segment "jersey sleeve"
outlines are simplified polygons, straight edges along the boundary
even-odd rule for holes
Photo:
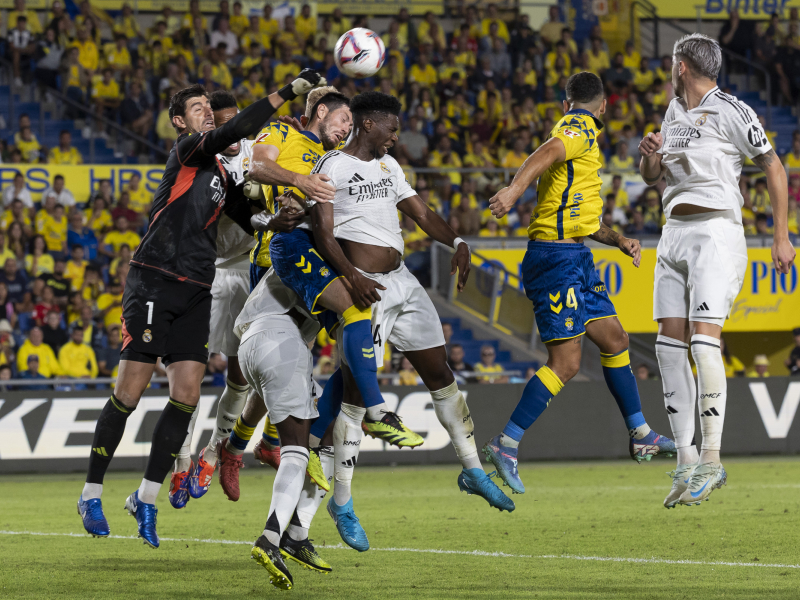
[[[664,127],[663,123],[672,121],[674,114],[674,103],[677,101],[674,98],[670,103],[664,116],[662,123],[661,134],[662,132],[662,144],[660,148],[655,153],[664,155],[664,150],[667,145],[668,127]]]
[[[260,144],[265,145],[269,145],[277,147],[279,150],[282,149],[288,134],[288,126],[284,124],[276,122],[273,122],[263,129],[256,137],[253,146]]]
[[[205,139],[205,134],[193,133],[195,134],[188,134],[178,140],[176,148],[176,154],[181,165],[189,167],[197,166],[208,161],[208,156],[202,150]]]
[[[721,126],[723,135],[743,154],[748,158],[752,159],[773,149],[762,126],[753,110],[748,106],[733,99],[722,113]]]
[[[402,168],[397,162],[393,160],[393,166],[397,181],[397,190],[396,203],[413,196],[418,195],[414,188],[410,185]]]
[[[570,160],[581,157],[591,149],[589,137],[583,134],[579,127],[564,125],[556,130],[551,137],[560,139],[563,143],[566,150],[566,156],[565,160]]]

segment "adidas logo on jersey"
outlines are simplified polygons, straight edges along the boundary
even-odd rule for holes
[[[666,409],[669,415],[670,414],[674,414],[678,412],[679,411],[670,405],[667,405]]]
[[[355,173],[352,179],[351,179],[347,182],[351,184],[353,183],[357,183],[365,180],[363,179],[365,178],[361,177],[358,173]]]
[[[700,416],[702,417],[719,416],[719,414],[715,408],[711,406],[711,408],[703,412]]]
[[[706,303],[704,302],[696,309],[699,311],[706,311],[710,310]]]

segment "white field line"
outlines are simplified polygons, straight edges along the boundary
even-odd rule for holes
[[[552,559],[586,561],[650,564],[749,567],[800,569],[800,564],[781,564],[745,562],[678,560],[650,558],[586,556],[564,554],[558,555],[533,555],[515,554],[477,550],[470,551],[390,547],[388,548],[371,548],[372,551],[385,552],[407,552],[411,553],[489,557],[537,559]],[[253,541],[246,541],[188,538],[174,538],[160,537],[161,541],[183,542],[236,545],[252,545]],[[89,534],[81,533],[54,533],[0,530],[0,535],[24,535],[48,537],[66,537],[87,538]],[[351,550],[341,543],[334,545],[318,546],[322,549]],[[135,536],[109,535],[109,539],[139,539]]]

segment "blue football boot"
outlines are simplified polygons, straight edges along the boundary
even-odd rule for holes
[[[189,470],[180,472],[173,472],[170,483],[169,494],[169,499],[170,503],[174,508],[179,509],[184,508],[192,496],[190,496],[190,485],[191,475],[195,466],[190,462]]]
[[[458,485],[461,491],[465,491],[470,495],[474,494],[484,498],[492,507],[498,508],[501,512],[504,510],[511,512],[515,509],[515,503],[502,492],[502,491],[483,470],[478,468],[468,469],[464,468],[457,478]]]
[[[660,456],[669,457],[674,456],[677,452],[674,442],[670,438],[661,435],[651,430],[645,438],[637,439],[631,438],[629,449],[631,458],[640,463],[644,460],[649,461],[655,456]]]
[[[485,444],[482,450],[487,457],[488,461],[496,467],[498,474],[505,484],[511,488],[513,493],[521,494],[525,493],[525,487],[519,476],[517,456],[518,448],[512,448],[504,446],[500,443],[500,435],[497,435]]]
[[[327,505],[327,510],[334,521],[338,531],[342,539],[346,544],[360,552],[368,551],[369,547],[367,535],[354,512],[352,496],[344,506],[338,506],[332,496]]]
[[[127,498],[124,507],[130,515],[134,516],[137,522],[139,537],[143,539],[144,543],[154,548],[159,548],[159,539],[156,531],[157,515],[158,511],[154,504],[147,504],[138,500],[138,489]]]
[[[96,498],[85,501],[80,496],[77,505],[78,513],[82,518],[85,530],[94,537],[107,537],[110,533],[110,529],[103,512],[101,498]]]

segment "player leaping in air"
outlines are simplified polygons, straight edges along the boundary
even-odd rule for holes
[[[491,212],[497,219],[508,213],[525,190],[538,178],[538,202],[528,229],[530,241],[522,264],[523,282],[528,298],[533,302],[536,321],[542,340],[548,348],[548,361],[526,385],[522,397],[504,430],[485,444],[483,451],[496,467],[501,478],[518,494],[526,491],[517,470],[517,451],[524,432],[532,425],[567,382],[577,374],[581,360],[580,336],[586,334],[600,349],[605,380],[621,411],[630,435],[630,454],[637,462],[659,454],[672,455],[675,451],[673,441],[651,430],[643,417],[636,380],[630,367],[628,335],[621,326],[605,286],[596,273],[591,251],[582,243],[586,237],[607,245],[616,246],[640,266],[640,241],[623,237],[601,223],[602,206],[599,152],[597,137],[603,126],[598,117],[604,113],[606,104],[601,80],[593,73],[583,72],[570,76],[566,88],[565,115],[553,129],[548,140],[525,161],[508,187],[501,189],[490,201]]]
[[[306,69],[289,85],[248,107],[217,130],[207,94],[202,85],[191,86],[176,93],[171,99],[169,112],[173,125],[180,135],[167,160],[164,176],[154,196],[148,230],[133,257],[123,300],[123,344],[116,388],[98,418],[85,485],[77,504],[86,531],[95,536],[109,536],[109,526],[102,509],[101,497],[105,472],[123,435],[127,418],[135,409],[152,376],[159,356],[166,366],[171,397],[155,427],[149,460],[140,488],[129,496],[124,507],[136,518],[139,534],[150,547],[158,547],[155,499],[185,439],[191,417],[197,406],[207,358],[212,284],[214,278],[218,219],[225,205],[228,176],[215,155],[242,139],[255,134],[283,103],[310,91],[322,80],[316,72]]]
[[[727,383],[720,347],[721,330],[741,289],[748,262],[747,249],[741,217],[742,197],[738,183],[744,158],[750,158],[766,175],[774,222],[772,256],[776,273],[789,274],[796,254],[788,235],[788,195],[786,174],[752,108],[718,89],[716,82],[723,61],[718,42],[699,33],[682,37],[674,44],[672,78],[676,97],[667,108],[661,132],[649,134],[640,144],[640,172],[646,184],[654,185],[664,178],[667,184],[662,200],[667,221],[658,245],[654,289],[654,318],[659,324],[656,351],[662,380],[665,402],[677,449],[677,469],[671,473],[674,482],[663,506],[697,505],[728,480],[719,457],[726,405]],[[695,427],[694,408],[698,394],[702,444],[699,455],[694,441]],[[696,387],[688,357],[690,347],[697,370]]]
[[[441,218],[429,209],[407,182],[400,165],[386,152],[396,144],[401,106],[397,98],[376,92],[365,92],[350,100],[354,131],[343,149],[330,152],[321,158],[312,172],[328,176],[337,193],[332,202],[315,204],[309,209],[313,238],[298,228],[293,235],[303,241],[288,243],[284,233],[273,237],[273,262],[276,272],[312,299],[316,297],[315,289],[305,286],[301,257],[315,256],[313,269],[349,282],[364,278],[377,284],[375,297],[361,298],[358,302],[371,305],[373,336],[360,349],[358,360],[368,357],[373,364],[382,357],[384,340],[393,343],[412,363],[431,392],[436,415],[448,433],[464,468],[456,481],[462,490],[482,496],[494,507],[512,512],[514,504],[483,471],[474,439],[472,420],[466,403],[447,364],[446,351],[439,318],[429,296],[401,261],[404,245],[397,215],[398,210],[412,217],[431,238],[456,249],[451,265],[453,273],[459,271],[459,289],[463,288],[469,273],[470,249]],[[352,355],[344,351],[342,358],[344,398],[338,418],[329,406],[320,406],[321,417],[315,425],[320,438],[334,417],[334,494],[327,506],[344,541],[359,551],[369,549],[367,536],[354,513],[351,484],[362,438],[362,422],[380,422],[387,413],[385,405],[366,407],[354,382]],[[319,403],[336,400],[325,393]],[[347,328],[339,335],[340,343],[346,341]],[[277,244],[282,253],[274,252]]]

